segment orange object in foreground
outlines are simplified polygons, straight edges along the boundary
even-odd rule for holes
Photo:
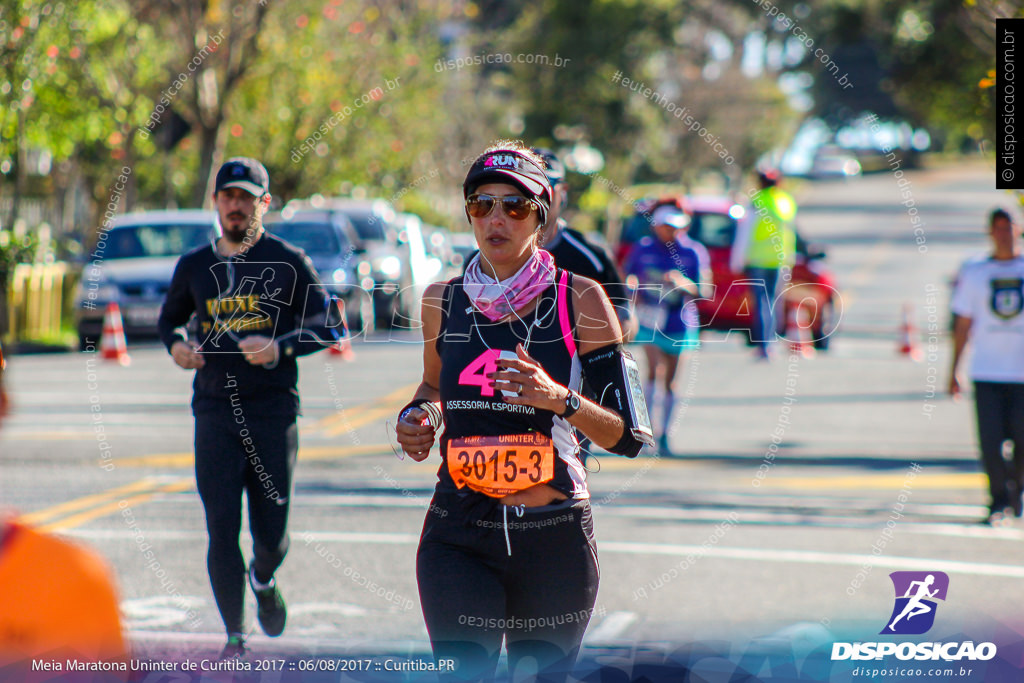
[[[91,550],[16,522],[0,521],[0,586],[5,586],[4,597],[0,602],[0,662],[14,662],[40,657],[94,661],[122,660],[127,656],[119,615],[117,594],[105,562]]]

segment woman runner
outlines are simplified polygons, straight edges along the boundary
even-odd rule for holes
[[[672,204],[663,204],[654,209],[650,219],[653,235],[644,237],[627,258],[624,268],[627,277],[639,284],[636,308],[639,330],[634,341],[643,344],[647,360],[646,400],[653,412],[659,373],[662,381],[662,412],[658,450],[663,457],[674,456],[669,443],[675,405],[674,383],[678,372],[685,369],[685,353],[699,348],[699,317],[695,300],[705,294],[711,282],[710,261],[706,248],[688,236],[690,218],[683,210]]]
[[[413,400],[400,414],[397,432],[402,449],[418,462],[427,458],[443,417],[439,479],[423,529],[417,559],[417,577],[424,616],[438,665],[454,659],[454,671],[442,672],[442,680],[484,680],[493,677],[504,638],[512,677],[560,682],[571,671],[596,599],[599,571],[586,479],[573,426],[612,452],[635,456],[642,446],[623,382],[619,322],[600,285],[554,267],[550,254],[537,247],[553,195],[541,160],[521,143],[502,141],[487,149],[473,164],[464,183],[466,210],[480,249],[463,276],[429,287],[423,300],[424,376]],[[602,400],[599,405],[577,394],[584,373]],[[638,385],[632,394],[640,399],[641,425],[647,417]]]

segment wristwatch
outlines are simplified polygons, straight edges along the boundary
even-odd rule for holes
[[[560,415],[563,419],[567,419],[577,412],[581,405],[581,398],[579,394],[570,389],[568,392],[565,402],[565,411]]]

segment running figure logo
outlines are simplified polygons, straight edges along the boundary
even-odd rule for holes
[[[946,600],[949,581],[947,574],[936,571],[929,572],[899,571],[889,574],[893,582],[896,596],[894,608],[887,625],[880,634],[916,635],[925,633],[933,626],[937,604],[934,599]]]

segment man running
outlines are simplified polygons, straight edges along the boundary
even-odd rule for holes
[[[334,306],[305,253],[263,230],[262,218],[270,203],[269,176],[264,166],[254,159],[238,157],[228,160],[218,172],[213,197],[222,232],[217,241],[189,252],[179,260],[158,322],[162,340],[180,368],[196,370],[192,407],[195,418],[195,466],[198,491],[204,505],[209,541],[207,565],[214,596],[228,635],[222,658],[245,655],[244,614],[246,568],[239,544],[242,491],[246,490],[254,552],[247,576],[258,603],[258,621],[267,636],[280,636],[286,624],[286,607],[274,577],[288,550],[287,520],[292,477],[298,447],[296,419],[299,412],[297,357],[329,347],[339,340],[344,318],[340,305]],[[199,344],[188,340],[181,329],[194,314],[199,322]]]

